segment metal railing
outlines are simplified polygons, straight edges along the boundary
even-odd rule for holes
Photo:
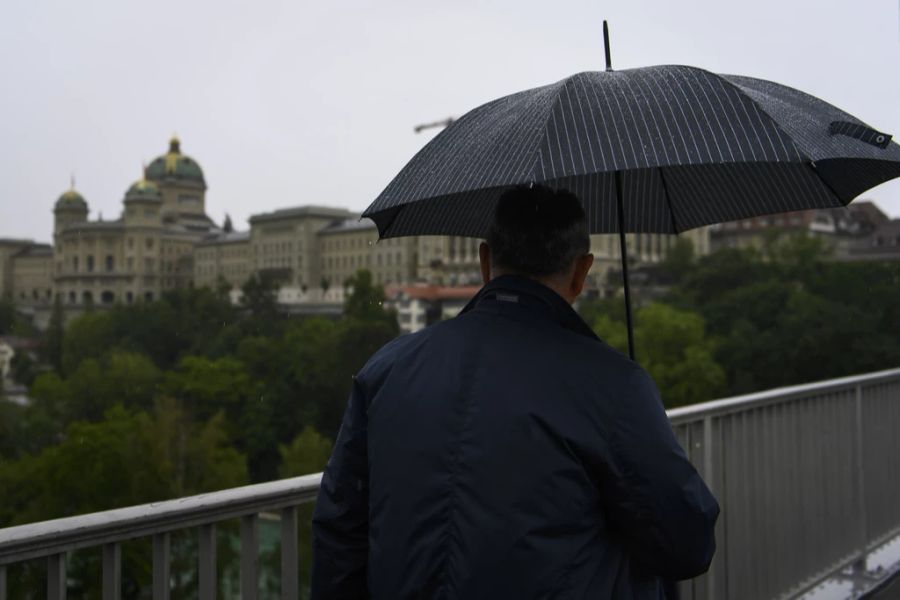
[[[773,390],[671,410],[668,414],[679,440],[723,507],[716,530],[717,551],[708,574],[682,585],[682,597],[700,599],[788,598],[799,594],[835,570],[863,559],[872,549],[900,532],[900,368],[886,371]]]
[[[787,598],[798,594],[833,571],[862,557],[880,543],[900,533],[900,410],[900,369],[886,371],[779,389],[670,410],[669,416],[677,437],[720,501],[723,510],[717,526],[718,549],[708,574],[682,585],[683,599]],[[131,539],[153,537],[152,576],[154,599],[168,599],[170,588],[170,534],[196,526],[198,538],[197,564],[199,598],[216,598],[216,523],[240,517],[240,590],[242,600],[258,598],[259,568],[259,512],[281,511],[281,598],[299,598],[297,505],[315,500],[321,473],[173,500],[20,526],[0,530],[0,600],[6,600],[6,565],[40,557],[47,560],[47,597],[53,600],[66,598],[66,553],[82,548],[102,547],[103,600],[121,597],[121,543]]]
[[[217,599],[216,524],[231,518],[240,518],[240,597],[244,600],[255,600],[258,596],[259,568],[259,513],[280,511],[281,545],[281,597],[285,599],[299,598],[297,506],[315,500],[322,474],[311,475],[230,489],[211,493],[19,526],[0,530],[0,600],[6,600],[6,564],[47,557],[47,600],[63,600],[66,596],[66,554],[72,550],[102,546],[102,583],[104,600],[121,598],[121,542],[152,535],[152,587],[154,600],[168,600],[170,591],[170,537],[172,532],[193,527],[198,528],[198,592],[201,599]]]

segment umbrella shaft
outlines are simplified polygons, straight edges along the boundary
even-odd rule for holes
[[[627,254],[627,246],[625,232],[625,224],[623,200],[623,189],[621,172],[615,171],[615,177],[617,208],[618,228],[620,241],[623,281],[626,315],[629,355],[630,360],[635,360],[632,314],[631,308]]]

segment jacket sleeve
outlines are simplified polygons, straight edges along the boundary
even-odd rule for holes
[[[367,598],[368,522],[367,409],[367,403],[361,382],[356,378],[333,451],[325,469],[314,512],[312,525],[313,541],[313,556],[311,572],[311,599],[316,600],[354,600]]]
[[[675,437],[652,379],[643,370],[637,369],[630,375],[619,397],[612,401],[614,414],[613,422],[607,433],[611,460],[601,480],[601,496],[612,532],[628,549],[633,560],[653,574],[670,579],[680,580],[697,576],[707,571],[715,550],[714,528],[719,512],[719,507],[714,497],[688,459]]]

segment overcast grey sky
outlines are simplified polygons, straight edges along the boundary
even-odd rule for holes
[[[229,212],[240,229],[250,214],[311,202],[362,210],[434,133],[415,135],[413,125],[462,113],[497,96],[552,82],[579,71],[603,69],[601,19],[610,19],[614,67],[619,68],[675,63],[775,80],[818,96],[900,138],[900,19],[897,0],[686,0],[424,1],[180,1],[5,0],[0,9],[0,235],[51,241],[53,201],[67,188],[71,172],[91,207],[91,217],[118,218],[125,189],[141,175],[141,164],[165,152],[170,134],[179,133],[183,151],[201,162],[208,184],[207,211],[218,223]],[[900,217],[900,182],[894,181],[866,193],[892,216]]]

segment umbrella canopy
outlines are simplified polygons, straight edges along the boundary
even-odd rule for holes
[[[844,206],[865,190],[900,175],[900,148],[889,136],[819,99],[786,86],[748,77],[715,74],[689,66],[657,66],[630,70],[580,73],[553,84],[497,99],[473,110],[451,124],[415,156],[362,215],[375,221],[382,238],[410,235],[450,235],[485,237],[498,196],[512,186],[536,182],[574,192],[584,205],[592,234],[620,232],[616,193],[622,194],[624,232],[674,233],[709,224],[786,211]]]

